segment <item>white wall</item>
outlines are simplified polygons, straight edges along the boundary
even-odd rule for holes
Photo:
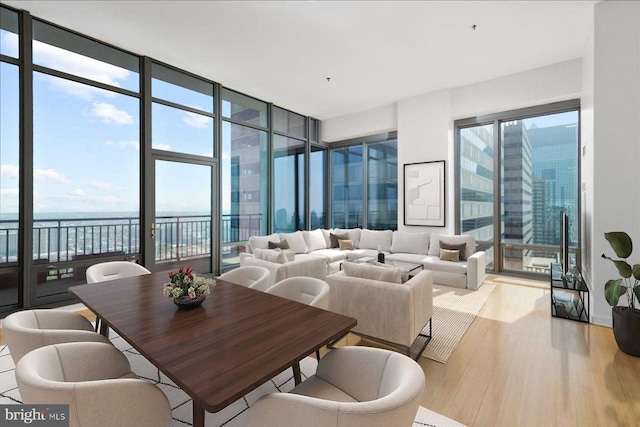
[[[397,131],[397,122],[396,103],[358,113],[340,117],[322,122],[322,133],[321,137],[324,142],[332,142],[387,132],[393,131]]]
[[[593,261],[592,270],[593,277],[592,284],[594,302],[592,316],[595,323],[610,324],[611,310],[603,296],[603,288],[607,280],[619,277],[613,265],[598,256],[603,252],[614,255],[603,234],[610,231],[626,231],[636,243],[634,252],[629,260],[631,264],[640,263],[640,76],[640,2],[598,2],[595,7],[593,102],[593,200],[592,222],[593,228],[590,257]]]

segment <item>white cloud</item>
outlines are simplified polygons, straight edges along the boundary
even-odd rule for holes
[[[56,194],[46,196],[46,198],[51,199],[59,200],[78,201],[84,201],[86,198],[86,194],[83,190],[77,189],[64,194],[60,194],[56,195]]]
[[[90,187],[101,190],[107,190],[111,189],[111,185],[109,183],[97,181],[91,181],[88,183],[89,187]]]
[[[139,142],[137,141],[132,140],[128,141],[119,141],[115,142],[110,140],[105,142],[105,144],[109,146],[113,146],[118,148],[123,149],[130,147],[136,150],[140,149],[139,148]]]
[[[169,144],[165,144],[157,143],[159,144],[154,144],[153,147],[155,149],[161,150],[170,151],[171,148]]]
[[[15,178],[19,177],[19,168],[17,165],[7,164],[3,164],[1,165],[0,166],[0,176],[4,178]]]
[[[47,67],[60,70],[113,86],[120,87],[118,80],[126,79],[130,73],[128,70],[88,57],[47,44],[35,40],[33,44],[34,56],[34,62]]]
[[[124,201],[120,198],[115,196],[106,196],[102,197],[94,198],[95,201],[102,203],[109,204],[114,204],[121,203]]]
[[[106,103],[98,102],[93,102],[93,108],[90,114],[100,119],[105,123],[118,125],[133,124],[133,117],[127,112],[123,110],[119,110],[115,105]]]
[[[184,112],[183,121],[188,125],[192,127],[199,128],[207,128],[210,122],[211,122],[211,118],[203,115],[197,114],[190,112]]]
[[[97,97],[105,97],[112,98],[116,96],[114,93],[101,89],[92,86],[86,85],[69,80],[57,78],[52,76],[44,75],[39,77],[44,78],[55,88],[65,93],[69,94],[86,101],[91,101]]]
[[[72,182],[64,176],[66,175],[60,173],[53,169],[34,169],[34,180],[47,180],[56,182],[64,184],[69,184]]]

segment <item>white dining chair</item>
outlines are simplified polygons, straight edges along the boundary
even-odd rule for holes
[[[69,411],[68,427],[153,426],[166,426],[171,422],[172,417],[170,404],[166,396],[157,386],[146,380],[138,378],[132,371],[128,360],[121,351],[109,344],[91,342],[58,344],[42,347],[27,354],[17,363],[15,373],[17,385],[24,404],[67,404]]]
[[[418,363],[403,354],[383,349],[367,347],[340,347],[331,351],[320,360],[315,374],[297,386],[290,393],[274,393],[266,395],[257,400],[248,410],[246,427],[302,426],[309,427],[408,427],[412,426],[424,392],[425,380],[424,372]]]
[[[86,273],[87,284],[99,283],[112,280],[149,274],[151,273],[148,269],[136,263],[125,261],[111,261],[95,264],[87,268]],[[96,317],[95,327],[95,331],[100,331],[108,336],[108,328],[104,327],[100,325],[101,321],[100,318]]]
[[[89,341],[109,343],[107,338],[95,332],[91,323],[84,317],[76,312],[60,310],[37,309],[39,310],[24,310],[10,314],[3,320],[2,327],[5,339],[14,363],[18,362],[24,355],[35,349],[48,345],[69,342],[80,342]]]
[[[330,287],[325,281],[311,277],[298,276],[285,279],[269,287],[265,292],[274,295],[325,310],[329,310],[329,295]],[[320,359],[319,349],[316,349],[316,359]]]
[[[241,266],[223,274],[218,277],[219,279],[261,291],[265,291],[268,287],[270,276],[270,271],[264,267],[254,266]]]

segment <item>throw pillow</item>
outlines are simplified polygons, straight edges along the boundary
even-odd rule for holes
[[[268,244],[268,249],[280,249],[284,250],[286,249],[290,249],[289,245],[286,239],[282,239],[279,243],[269,241]]]
[[[295,260],[295,254],[292,250],[288,249],[286,249],[282,251],[285,256],[287,262],[290,262]]]
[[[465,254],[466,252],[466,243],[456,244],[446,243],[440,240],[439,245],[440,249],[451,250],[455,250],[459,251],[459,260],[466,260]]]
[[[418,233],[408,232],[394,231],[392,242],[390,249],[391,253],[406,253],[427,255],[429,242],[429,232],[416,232]]]
[[[368,249],[379,250],[386,252],[390,252],[392,242],[393,232],[392,230],[374,230],[362,229],[361,234],[359,246],[360,249]]]
[[[279,242],[280,238],[278,234],[272,234],[265,236],[251,236],[248,241],[247,252],[252,253],[256,249],[268,249],[268,241],[275,242]]]
[[[340,250],[352,250],[354,249],[354,245],[352,240],[341,239],[339,240],[338,241]]]
[[[402,282],[402,276],[400,271],[393,268],[382,267],[366,264],[360,264],[346,261],[342,263],[342,269],[346,276],[368,279],[401,284]]]
[[[286,233],[280,234],[280,240],[287,240],[290,249],[294,251],[294,253],[299,254],[304,254],[308,252],[308,248],[305,241],[304,237],[301,231],[297,231],[292,233]]]
[[[310,231],[306,231],[306,230],[302,232],[308,249],[308,252],[312,252],[318,250],[325,249],[327,248],[327,244],[325,240],[323,230],[321,229],[317,229]]]
[[[338,234],[330,233],[331,248],[339,248],[339,240],[348,240],[348,236],[345,232],[345,234]]]
[[[440,260],[447,261],[455,262],[459,262],[460,252],[459,250],[440,249]]]
[[[283,264],[287,261],[286,256],[282,250],[278,249],[262,249],[256,248],[258,249],[254,249],[254,255],[257,259],[261,259],[267,261],[276,263]]]

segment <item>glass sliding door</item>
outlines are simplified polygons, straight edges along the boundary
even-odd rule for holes
[[[331,187],[332,203],[331,207],[332,221],[331,228],[349,228],[364,227],[363,218],[363,145],[357,145],[348,147],[331,150]]]
[[[482,117],[482,122],[474,118],[456,122],[458,166],[457,193],[457,232],[475,235],[478,250],[485,250],[488,271],[548,275],[551,263],[559,262],[561,233],[560,214],[564,211],[569,217],[570,263],[578,264],[580,203],[579,182],[579,101],[567,101]]]
[[[305,149],[306,143],[303,141],[274,134],[273,148],[274,204],[274,232],[279,233],[287,233],[305,229]]]
[[[504,228],[501,241],[503,270],[548,273],[550,263],[559,261],[560,231],[560,213],[565,212],[569,217],[570,228],[569,233],[570,247],[576,249],[578,238],[579,202],[578,147],[578,111],[567,112],[500,122],[500,128],[503,175],[503,187],[502,214]],[[576,263],[574,250],[570,260],[572,265]]]

